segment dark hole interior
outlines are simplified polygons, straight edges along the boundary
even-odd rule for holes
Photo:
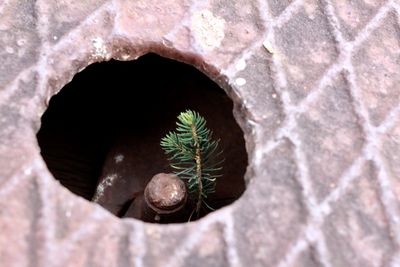
[[[207,121],[207,127],[213,131],[213,137],[221,139],[220,145],[224,151],[223,177],[218,179],[215,193],[209,196],[208,204],[215,209],[230,204],[246,190],[243,178],[247,164],[247,156],[242,132],[232,116],[233,103],[221,88],[194,67],[152,54],[148,54],[135,61],[123,62],[112,60],[108,62],[92,64],[80,73],[57,94],[51,100],[48,108],[42,117],[42,124],[37,136],[42,155],[50,171],[59,182],[74,193],[88,200],[93,200],[119,217],[135,217],[127,213],[134,199],[143,194],[144,187],[155,174],[163,172],[173,172],[160,145],[160,139],[168,132],[175,129],[176,118],[179,113],[188,109],[197,110]],[[173,220],[183,222],[188,220],[187,214]],[[202,217],[210,211],[202,211]],[[162,219],[158,222],[169,222]]]

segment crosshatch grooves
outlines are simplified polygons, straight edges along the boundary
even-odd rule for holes
[[[376,169],[378,195],[387,219],[385,226],[392,234],[392,243],[399,247],[398,225],[399,215],[396,209],[396,196],[393,190],[393,176],[379,147],[396,123],[400,115],[400,104],[390,110],[379,125],[371,125],[368,108],[360,95],[358,82],[354,77],[354,66],[350,59],[353,53],[371,39],[372,33],[384,27],[383,23],[388,16],[393,16],[399,28],[400,7],[396,0],[383,1],[382,5],[355,36],[354,41],[346,41],[342,33],[342,25],[338,18],[338,10],[333,1],[321,1],[338,56],[318,78],[315,87],[297,104],[291,103],[287,85],[287,74],[282,66],[282,59],[272,55],[271,75],[285,118],[272,139],[263,145],[259,145],[253,155],[255,163],[250,167],[255,170],[260,166],[263,157],[272,153],[282,142],[283,138],[288,138],[294,144],[296,160],[299,174],[298,179],[302,188],[301,197],[309,213],[306,225],[301,228],[300,233],[285,251],[275,251],[273,247],[265,248],[269,254],[272,250],[277,257],[273,259],[262,258],[263,251],[259,251],[257,264],[279,262],[279,266],[289,266],[310,249],[316,254],[315,258],[325,266],[332,266],[332,253],[327,246],[326,237],[322,229],[323,223],[339,200],[343,199],[349,188],[358,180],[360,171],[365,162],[373,163]],[[352,110],[357,116],[364,140],[362,151],[345,170],[330,193],[321,200],[317,200],[315,186],[311,180],[308,160],[305,154],[304,147],[295,131],[297,115],[307,113],[311,104],[316,102],[333,79],[340,72],[345,79],[352,102]],[[238,221],[235,213],[241,207],[237,205],[232,208],[220,211],[217,216],[211,216],[198,223],[198,227],[195,232],[185,231],[184,241],[178,244],[166,261],[166,266],[184,266],[185,262],[194,251],[198,251],[198,244],[204,241],[204,233],[216,232],[217,240],[222,239],[223,251],[229,266],[243,266],[245,260],[238,250],[238,244],[243,242],[244,233],[237,230]],[[67,38],[76,39],[89,24],[107,14],[107,20],[114,21],[109,15],[116,11],[119,1],[107,2],[76,24],[71,23],[72,30],[57,43],[47,42],[42,47],[38,65],[28,66],[10,81],[1,96],[1,105],[14,99],[23,79],[28,79],[32,72],[39,71],[39,88],[45,88],[52,73],[47,73],[46,66],[50,52],[72,44],[61,42]],[[293,1],[275,15],[272,7],[277,1],[260,1],[254,1],[263,18],[264,36],[250,45],[237,56],[235,62],[220,71],[228,77],[234,91],[239,94],[245,91],[234,85],[234,78],[239,72],[236,68],[236,63],[249,59],[257,53],[266,39],[266,47],[275,46],[276,30],[285,27],[308,2],[301,0]],[[52,189],[56,189],[45,176],[42,180],[35,180],[34,186],[30,186],[31,193],[38,195],[40,200],[32,207],[34,215],[42,216],[31,225],[38,231],[28,237],[32,242],[29,246],[35,245],[35,240],[44,240],[40,247],[33,246],[41,253],[33,254],[33,262],[54,263],[51,258],[39,258],[56,239],[54,235],[59,226],[52,209],[57,206],[59,211],[65,207],[61,204],[50,203],[46,204],[45,199],[53,195]],[[118,262],[140,266],[148,265],[152,254],[149,247],[154,246],[155,236],[171,237],[155,228],[148,228],[140,224],[125,224],[121,236],[121,243],[132,244],[133,249],[121,252]],[[73,253],[80,253],[73,248],[77,243],[90,239],[99,227],[95,224],[85,225],[92,220],[99,224],[107,220],[98,210],[93,211],[88,209],[86,214],[82,212],[79,225],[67,225],[72,231],[62,242],[63,256],[56,261],[60,264],[66,264]],[[12,175],[0,190],[0,194],[3,199],[28,180],[16,175]],[[248,112],[249,123],[255,130],[254,138],[262,138],[257,134],[263,127],[260,118],[252,116],[252,107],[248,101],[239,104]],[[36,160],[31,166],[23,171],[30,176],[39,175],[43,167]],[[388,262],[394,266],[400,260],[400,255],[390,250]],[[188,14],[207,5],[207,1],[194,1]],[[46,25],[50,14],[38,9],[41,24]],[[112,221],[107,221],[108,231],[121,231]],[[45,27],[40,34],[43,40],[47,40],[50,30]],[[178,31],[182,25],[178,25],[168,34],[173,36],[182,34]],[[79,62],[79,57],[74,63],[77,70],[89,62]],[[250,182],[256,184],[260,177],[249,177]],[[57,80],[53,80],[54,86],[60,88]],[[100,52],[102,52],[101,43],[96,43]],[[183,26],[190,28],[186,18]],[[42,222],[48,222],[45,228]],[[142,247],[136,244],[147,244]],[[200,52],[192,49],[192,53]],[[3,6],[0,13],[5,11]]]

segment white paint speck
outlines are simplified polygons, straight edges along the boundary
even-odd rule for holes
[[[120,57],[124,60],[128,60],[131,59],[131,55],[129,54],[124,54]]]
[[[241,71],[245,69],[246,67],[246,63],[244,59],[242,59],[238,61],[236,65],[236,67],[235,65],[237,71]]]
[[[24,39],[20,39],[17,41],[17,45],[19,46],[23,46],[26,42],[26,40]]]
[[[271,95],[273,99],[276,99],[277,97],[277,95],[275,93]]]
[[[243,78],[237,78],[236,81],[235,81],[238,86],[242,86],[246,84],[246,80]]]
[[[32,169],[30,168],[28,168],[24,170],[24,174],[26,175],[30,175],[32,173]]]
[[[124,155],[120,154],[119,154],[114,157],[115,163],[119,163],[123,161],[124,159]]]
[[[53,36],[53,40],[57,40],[59,38],[57,36]]]
[[[92,43],[94,48],[94,55],[92,56],[105,57],[103,58],[107,57],[108,52],[103,39],[99,37],[92,39]]]
[[[12,54],[14,53],[14,49],[12,47],[8,46],[7,46],[5,50],[6,50],[7,53]]]
[[[332,211],[330,206],[328,205],[322,205],[321,207],[321,211],[325,216],[329,215]]]

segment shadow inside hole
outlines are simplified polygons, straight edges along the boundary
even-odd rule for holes
[[[232,116],[233,103],[224,92],[211,80],[192,66],[166,59],[154,54],[148,54],[135,61],[128,62],[110,61],[91,65],[79,74],[56,95],[51,100],[48,108],[42,117],[42,124],[37,136],[42,156],[53,176],[72,192],[89,200],[93,199],[114,214],[121,217],[130,217],[126,213],[133,199],[139,196],[150,179],[156,174],[162,172],[173,172],[160,145],[160,139],[168,132],[175,129],[176,118],[179,113],[188,109],[198,111],[207,121],[207,127],[214,132],[213,137],[221,139],[220,145],[224,151],[223,177],[218,178],[216,192],[209,196],[208,204],[215,209],[230,204],[243,193],[245,186],[243,178],[247,164],[247,156],[242,132]],[[187,221],[186,217],[177,221]]]

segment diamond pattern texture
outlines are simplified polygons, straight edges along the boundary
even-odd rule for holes
[[[380,7],[388,1],[384,0],[379,0],[375,1],[365,0],[367,1],[361,0],[357,1],[347,0],[336,0],[331,2],[335,7],[335,11],[340,22],[341,26],[341,30],[344,36],[348,40],[353,40],[356,36],[359,31],[370,21],[373,16],[375,16]]]
[[[6,0],[0,3],[0,44],[5,48],[0,53],[0,189],[0,262],[8,266],[325,266],[400,266],[400,5],[397,0],[379,1],[300,0],[286,1],[263,0],[241,1],[165,0],[158,10],[154,0],[149,7],[146,1],[104,1],[100,2],[82,1],[76,9],[61,9],[57,6],[71,7],[73,1],[44,2],[27,0],[18,2]],[[126,60],[133,59],[150,51],[195,65],[223,87],[235,103],[235,114],[244,131],[249,155],[246,192],[237,202],[194,223],[162,226],[144,224],[134,220],[119,220],[97,206],[73,195],[52,178],[39,154],[35,136],[46,101],[84,67],[94,62],[116,58]]]

